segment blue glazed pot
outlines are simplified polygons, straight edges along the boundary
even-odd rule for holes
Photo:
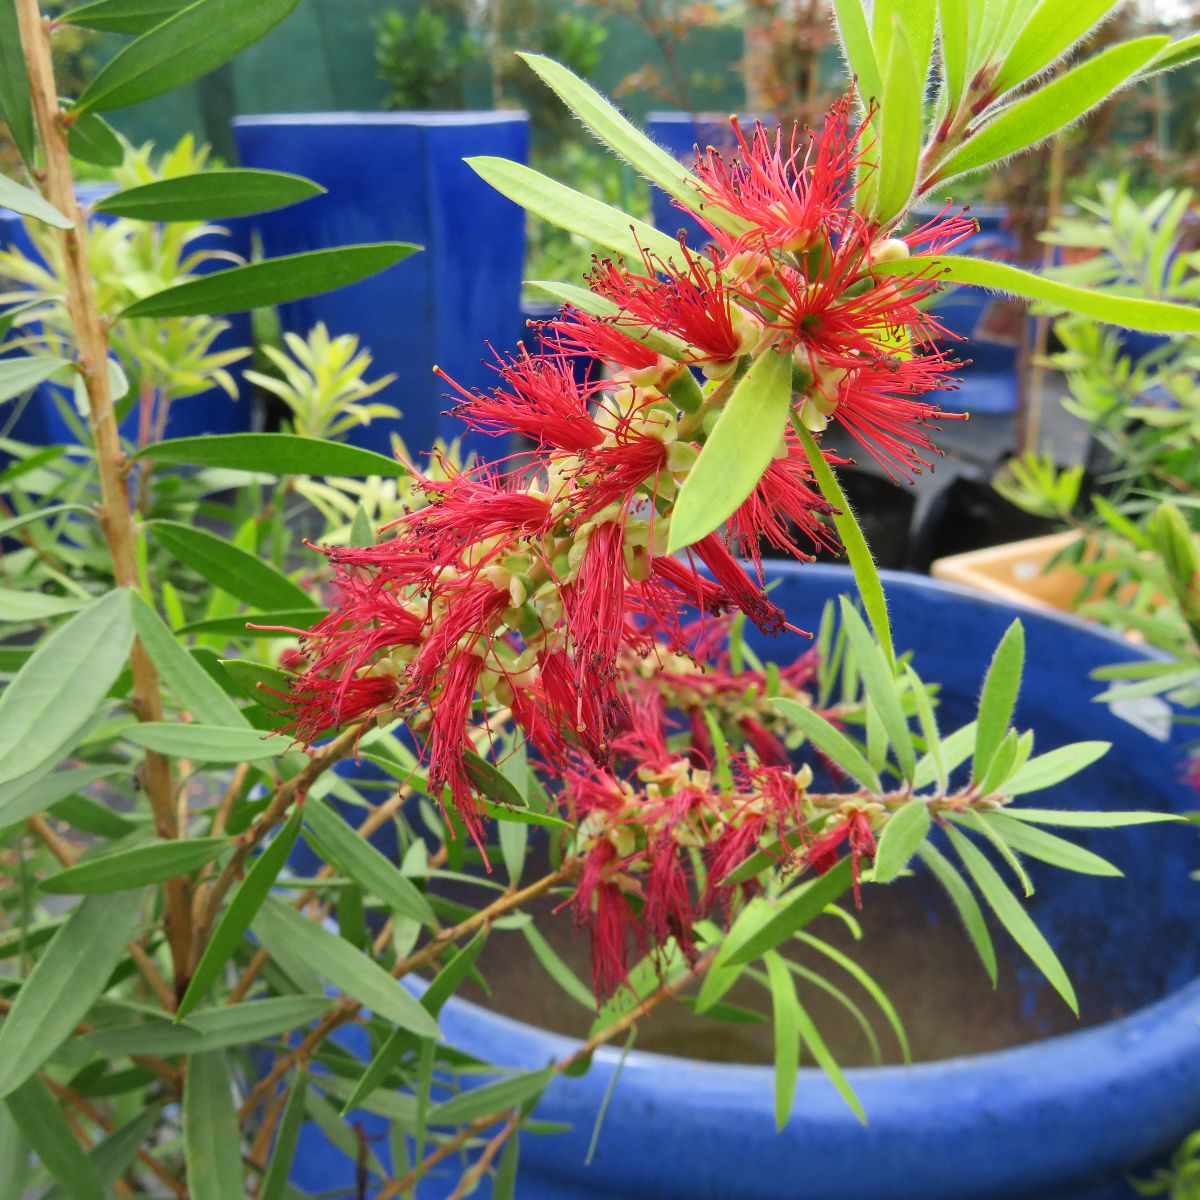
[[[863,1129],[819,1070],[801,1069],[791,1120],[782,1135],[774,1131],[772,1071],[765,1067],[726,1065],[634,1052],[626,1058],[591,1166],[583,1165],[591,1132],[620,1053],[602,1048],[586,1077],[556,1080],[538,1108],[538,1118],[572,1125],[569,1134],[521,1139],[520,1200],[1053,1200],[1133,1200],[1128,1181],[1200,1124],[1200,886],[1189,875],[1200,863],[1194,830],[1168,825],[1090,832],[1077,839],[1124,870],[1126,881],[1031,868],[1038,890],[1029,908],[1075,981],[1089,1028],[1003,1051],[903,1066],[852,1069],[847,1073],[869,1117]],[[1030,798],[1037,806],[1190,811],[1197,799],[1178,777],[1183,735],[1166,727],[1155,704],[1119,712],[1091,700],[1104,687],[1087,677],[1097,665],[1143,660],[1147,653],[1098,627],[1072,618],[1017,608],[925,577],[885,573],[897,648],[911,648],[923,677],[942,684],[940,722],[948,730],[973,714],[981,679],[996,643],[1018,612],[1025,625],[1029,654],[1016,720],[1037,730],[1040,752],[1081,737],[1110,740],[1114,749],[1076,781]],[[451,999],[441,1022],[449,1044],[503,1066],[536,1069],[572,1050],[572,1041]],[[825,600],[854,588],[845,568],[772,563],[776,600],[799,626],[815,629]],[[301,1139],[296,1180],[313,1189],[345,1188],[352,1179],[351,1164],[317,1140]],[[1032,967],[1001,977],[1001,987],[1017,988],[1030,1015],[1056,1002]],[[803,646],[795,634],[773,639],[747,634],[759,655],[787,660]],[[456,1184],[455,1171],[425,1183],[420,1200],[445,1200]],[[931,920],[953,920],[948,900],[931,897]],[[931,985],[928,1005],[953,1005],[956,999]]]
[[[175,401],[170,408],[164,437],[168,438],[246,432],[254,425],[254,396],[240,374],[249,363],[249,356],[228,368],[238,385],[239,397],[236,401],[216,386],[204,392]],[[11,436],[34,445],[71,444],[76,440],[73,432],[61,415],[54,396],[71,401],[69,390],[50,384],[40,386],[17,422]],[[218,251],[248,260],[251,247],[250,224],[243,219],[225,221],[190,244],[190,251]],[[238,313],[222,318],[228,326],[213,341],[212,352],[251,348],[252,340],[250,313]],[[0,246],[14,246],[28,256],[39,257],[19,215],[0,208]],[[108,184],[85,184],[76,188],[77,199],[85,209],[115,189]],[[121,435],[132,442],[137,440],[138,414],[135,407],[121,420]],[[196,274],[205,275],[232,265],[227,259],[213,258],[199,265]],[[98,213],[89,220],[108,222],[115,218]]]
[[[399,378],[377,397],[401,409],[402,420],[378,419],[349,433],[350,440],[388,454],[391,431],[399,432],[413,455],[429,448],[436,437],[459,437],[462,424],[448,414],[447,386],[431,372],[437,364],[465,387],[491,386],[496,376],[481,360],[480,347],[489,342],[499,348],[510,346],[517,323],[524,250],[524,213],[483,181],[461,160],[473,155],[496,155],[522,162],[528,158],[528,117],[516,112],[332,113],[240,117],[233,122],[240,155],[245,166],[297,172],[323,185],[328,194],[256,219],[266,256],[280,256],[345,244],[395,240],[419,244],[425,249],[379,275],[337,291],[280,306],[282,328],[303,335],[320,320],[335,334],[356,333],[374,357],[375,377],[392,372]],[[475,449],[495,455],[495,439],[478,439]]]

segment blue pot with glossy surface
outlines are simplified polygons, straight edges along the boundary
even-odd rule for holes
[[[1036,889],[1028,910],[1061,958],[1079,993],[1083,1017],[1077,1026],[1036,970],[1016,954],[1002,958],[1000,988],[1010,990],[1020,1031],[1005,1049],[847,1071],[869,1119],[863,1128],[819,1070],[802,1067],[789,1124],[775,1133],[771,1067],[703,1061],[635,1050],[625,1060],[590,1167],[584,1164],[592,1129],[621,1053],[602,1048],[587,1076],[554,1082],[536,1112],[540,1119],[571,1124],[570,1133],[522,1138],[517,1194],[523,1200],[1043,1200],[1133,1200],[1129,1176],[1143,1175],[1200,1122],[1200,885],[1190,877],[1200,862],[1195,829],[1173,824],[1068,832],[1071,837],[1118,865],[1125,879],[1099,878],[1028,864]],[[1015,615],[1024,621],[1028,650],[1016,722],[1037,731],[1037,753],[1077,739],[1108,739],[1114,749],[1078,778],[1027,798],[1036,807],[1192,811],[1198,799],[1179,777],[1187,727],[1172,727],[1165,701],[1112,706],[1093,701],[1106,685],[1088,679],[1096,666],[1144,659],[1149,653],[1085,621],[1004,604],[922,576],[885,575],[897,648],[911,648],[923,678],[942,684],[939,723],[948,731],[971,718],[990,654]],[[900,906],[912,937],[895,943],[905,994],[900,1016],[910,1021],[926,1009],[933,1026],[965,1001],[912,950],[954,925],[964,956],[971,953],[947,899],[922,874],[864,893],[864,924],[871,906]],[[570,1052],[576,1042],[455,998],[442,1011],[442,1028],[450,1045],[506,1067],[536,1069]],[[824,602],[854,588],[844,567],[774,565],[775,599],[798,627],[816,629]],[[349,1186],[351,1163],[314,1141],[301,1141],[297,1180],[313,1190]],[[787,661],[803,648],[802,638],[747,636],[759,656]],[[458,1180],[455,1170],[424,1185],[421,1200],[445,1200]],[[963,961],[962,971],[983,973],[978,961]],[[1007,935],[994,929],[998,950]]]
[[[282,327],[303,336],[320,320],[335,334],[357,334],[374,359],[374,378],[393,372],[398,378],[375,398],[401,409],[401,420],[379,418],[349,433],[349,440],[389,454],[391,432],[399,433],[413,455],[428,449],[436,438],[459,437],[462,424],[448,414],[447,386],[431,372],[436,364],[467,388],[491,386],[496,376],[481,359],[484,343],[509,348],[518,322],[524,250],[524,212],[477,176],[462,159],[477,155],[494,155],[522,162],[528,160],[528,117],[518,112],[321,113],[238,117],[233,124],[243,165],[299,173],[320,183],[328,193],[255,219],[265,255],[272,257],[350,244],[397,240],[421,245],[424,249],[374,277],[338,290],[280,306]],[[478,448],[496,455],[496,444],[480,438]]]

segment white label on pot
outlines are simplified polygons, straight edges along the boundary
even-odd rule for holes
[[[1027,582],[1037,577],[1042,571],[1043,563],[1039,560],[1022,560],[1015,563],[1013,567],[1013,575],[1019,582]]]
[[[1113,714],[1140,729],[1151,737],[1163,743],[1170,739],[1172,723],[1172,710],[1170,705],[1159,696],[1150,696],[1114,701],[1108,706]]]

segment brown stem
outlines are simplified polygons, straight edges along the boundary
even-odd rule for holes
[[[87,255],[87,225],[75,197],[65,126],[54,79],[50,27],[41,17],[37,0],[15,0],[33,110],[44,157],[43,191],[47,200],[75,223],[72,229],[59,231],[67,307],[78,347],[78,369],[86,389],[101,492],[98,518],[107,542],[117,587],[138,587],[134,528],[122,463],[122,453],[109,382],[107,334],[95,297]],[[144,783],[159,837],[177,837],[170,764],[163,755],[146,751]],[[166,882],[166,928],[178,981],[186,972],[190,934],[189,884],[184,877]],[[140,720],[155,722],[163,718],[157,671],[142,645],[135,641],[131,654],[134,711]]]

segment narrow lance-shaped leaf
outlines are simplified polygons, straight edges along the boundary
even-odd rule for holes
[[[1111,294],[1061,283],[1007,264],[963,256],[919,256],[905,261],[875,264],[874,273],[883,276],[917,274],[937,276],[945,282],[967,284],[1038,301],[1109,324],[1150,333],[1200,333],[1200,307]]]
[[[242,1193],[241,1137],[233,1101],[230,1076],[223,1052],[216,1050],[192,1054],[187,1063],[183,1102],[183,1136],[190,1200],[227,1200]]]
[[[1024,662],[1024,629],[1018,618],[1008,628],[994,654],[983,685],[978,712],[975,747],[972,766],[972,781],[978,783],[982,780],[1009,729],[1020,685]]]
[[[1134,825],[1181,821],[1186,819],[1178,814],[1140,811],[1089,811],[1040,809],[1010,806],[1005,809],[1006,816],[1034,824],[1081,828],[1117,828]]]
[[[882,784],[877,774],[866,759],[850,739],[821,715],[797,701],[781,697],[773,700],[771,705],[798,727],[809,741],[853,778],[874,793],[882,792]]]
[[[52,227],[65,230],[74,229],[74,221],[65,215],[37,192],[21,185],[4,175],[0,175],[0,206],[30,217]]]
[[[770,951],[764,957],[772,1003],[772,1028],[774,1044],[774,1079],[776,1128],[781,1131],[785,1128],[792,1108],[798,1073],[800,1050],[799,1005],[791,975],[784,960],[777,952]]]
[[[993,829],[1013,850],[1061,868],[1079,873],[1119,878],[1123,873],[1107,860],[1067,840],[997,812],[981,814],[980,820]]]
[[[847,1105],[863,1125],[867,1125],[867,1118],[860,1101],[849,1084],[839,1064],[822,1037],[816,1025],[802,1004],[797,1004],[797,1018],[802,1041]]]
[[[720,527],[752,493],[772,459],[786,426],[792,397],[790,356],[769,349],[759,356],[736,386],[680,490],[671,519],[668,549],[671,554],[683,549]]]
[[[161,1110],[157,1105],[144,1110],[109,1134],[90,1151],[88,1157],[107,1195],[112,1194],[118,1181],[130,1167],[138,1150],[142,1148],[154,1127],[161,1118]],[[61,1185],[57,1185],[41,1195],[38,1200],[76,1200],[78,1192],[71,1192]]]
[[[288,1182],[291,1167],[304,1119],[308,1074],[300,1068],[294,1075],[267,1170],[258,1194],[258,1200],[283,1200],[288,1193]]]
[[[925,862],[944,889],[957,911],[965,930],[982,962],[994,987],[998,981],[998,966],[994,946],[981,908],[969,886],[955,867],[931,842],[927,841],[918,850],[918,856]]]
[[[94,165],[108,168],[119,167],[125,158],[125,145],[113,129],[97,113],[84,113],[71,123],[68,134],[68,149],[71,157]]]
[[[376,274],[402,261],[421,247],[405,243],[378,243],[330,248],[264,260],[213,273],[146,296],[123,310],[118,319],[137,317],[161,317],[228,314],[281,304],[340,289]]]
[[[1166,46],[1169,38],[1153,36],[1136,39],[1113,46],[1024,98],[1001,110],[937,168],[934,178],[940,182],[983,167],[1037,144],[1084,115],[1109,96]]]
[[[63,1106],[55,1099],[41,1079],[36,1077],[29,1079],[6,1100],[9,1111],[25,1139],[45,1168],[73,1200],[104,1200],[105,1191],[95,1166],[85,1153],[66,1118]]]
[[[128,590],[116,588],[73,616],[43,639],[0,697],[0,784],[10,782],[58,760],[97,710],[127,660],[134,635]]]
[[[296,806],[285,824],[251,865],[242,884],[233,895],[215,927],[177,1010],[176,1019],[182,1019],[200,1002],[240,944],[296,843],[302,825],[303,813],[301,806]]]
[[[325,189],[311,180],[294,174],[256,169],[239,169],[203,172],[155,181],[103,196],[94,206],[95,211],[121,217],[159,222],[216,220],[261,213],[288,206],[323,193]]]
[[[400,983],[395,980],[377,963],[322,926],[285,905],[268,897],[251,924],[270,954],[274,947],[283,943],[291,953],[299,954],[331,983],[381,1016],[423,1037],[439,1037],[438,1024]]]
[[[1050,787],[1071,777],[1102,757],[1111,747],[1111,743],[1102,741],[1086,741],[1061,747],[1030,759],[1006,784],[1004,790],[1006,795],[1015,796]]]
[[[69,11],[59,18],[62,22],[98,31],[134,35],[145,33],[195,2],[195,0],[95,0]]]
[[[97,72],[76,103],[75,112],[89,109],[110,110],[126,107],[171,91],[210,72],[265,35],[294,9],[299,0],[257,0],[251,5],[242,0],[200,0],[150,30],[122,49]]]
[[[1200,33],[1195,33],[1189,36],[1170,42],[1151,62],[1140,74],[1143,79],[1161,72],[1172,70],[1192,63],[1200,59]]]
[[[232,728],[177,722],[134,724],[121,731],[126,740],[145,748],[172,757],[187,758],[206,763],[235,763],[277,757],[287,752],[293,743],[287,737],[267,734],[249,727]]]
[[[871,626],[889,664],[894,668],[896,658],[885,596],[874,559],[857,520],[834,474],[812,434],[793,412],[792,424],[805,451],[814,476],[822,495],[834,508],[833,521],[849,560],[863,605]]]
[[[905,804],[889,818],[880,837],[874,863],[874,882],[888,883],[900,875],[926,838],[930,827],[930,819],[926,802],[922,797],[916,797]]]
[[[464,1124],[479,1117],[513,1108],[541,1094],[555,1076],[556,1068],[552,1065],[539,1071],[526,1073],[462,1092],[438,1105],[429,1113],[429,1124],[437,1126]]]
[[[1033,76],[1055,61],[1119,4],[1121,0],[1075,0],[1071,3],[1064,3],[1060,0],[1042,0],[1025,24],[996,75],[995,87],[999,91],[1014,87]]]
[[[84,898],[55,935],[24,982],[0,1030],[0,1097],[9,1095],[44,1063],[71,1033],[102,992],[122,956],[137,920],[142,894],[140,890]]]
[[[25,394],[58,372],[71,369],[72,364],[67,360],[51,356],[19,354],[0,359],[0,402]]]
[[[213,585],[250,604],[263,609],[280,608],[300,609],[312,604],[307,594],[268,562],[204,530],[173,521],[156,520],[147,523],[147,527],[165,549]]]
[[[280,475],[329,475],[360,477],[378,476],[389,477],[407,474],[407,468],[396,459],[360,447],[296,435],[277,433],[262,434],[242,433],[225,435],[181,438],[149,445],[132,457],[151,458],[158,463],[175,463]]]
[[[492,187],[528,211],[553,224],[634,261],[640,261],[644,249],[666,261],[679,255],[678,243],[652,226],[629,216],[619,209],[585,195],[522,164],[498,157],[480,156],[466,159],[467,164]]]
[[[230,846],[230,840],[223,838],[193,838],[182,840],[160,841],[99,856],[63,870],[40,881],[40,888],[47,893],[82,895],[126,890],[189,874]]]
[[[984,898],[1003,925],[1077,1016],[1079,1009],[1074,989],[1059,959],[1020,902],[1007,887],[997,871],[976,846],[954,828],[948,827],[947,832],[956,851]]]
[[[938,42],[940,50],[944,84],[949,108],[954,109],[962,95],[966,81],[970,10],[969,0],[939,0]]]
[[[858,91],[865,105],[881,99],[883,90],[882,80],[863,6],[862,0],[834,0],[837,28],[850,68],[858,83]]]
[[[35,126],[16,7],[16,0],[0,0],[0,117],[8,127],[9,134],[26,166],[32,168],[35,158]]]
[[[921,150],[923,79],[918,80],[916,58],[903,26],[897,18],[892,32],[882,108],[877,119],[881,127],[877,186],[874,201],[874,214],[879,221],[886,224],[906,207],[914,189]]]

